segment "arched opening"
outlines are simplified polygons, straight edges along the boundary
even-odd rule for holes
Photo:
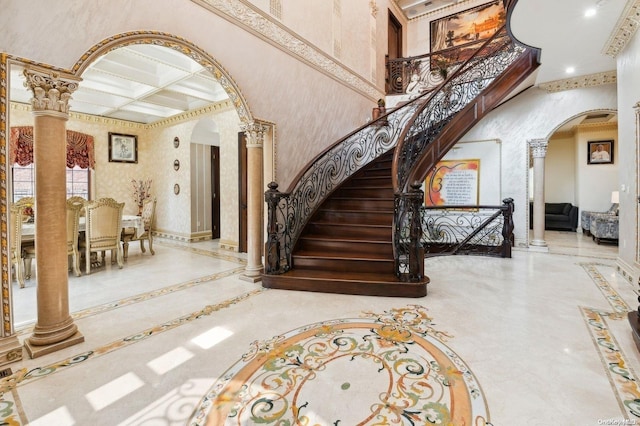
[[[191,207],[193,197],[201,194],[200,190],[193,191],[193,173],[199,157],[194,154],[192,140],[200,134],[198,127],[199,120],[212,120],[220,124],[216,145],[225,164],[225,137],[232,136],[229,164],[237,154],[237,134],[241,123],[252,120],[245,102],[233,80],[210,55],[188,42],[173,36],[151,32],[138,32],[111,37],[90,49],[68,73],[84,78],[71,101],[67,129],[84,129],[95,136],[97,165],[89,174],[90,198],[110,197],[123,201],[129,214],[136,212],[131,197],[131,179],[148,179],[152,181],[152,195],[158,199],[156,222],[158,235],[189,242],[212,237],[211,227],[203,234],[191,224],[199,219]],[[15,125],[28,124],[32,119],[30,111],[30,95],[22,85],[22,71],[29,63],[5,56],[2,63],[8,72],[0,76],[10,89],[2,101],[11,106],[7,116],[2,116],[7,129]],[[5,321],[11,321],[5,329],[31,324],[35,319],[37,271],[35,271],[31,285],[24,289],[13,289],[11,271],[3,283],[12,299],[5,309],[15,305],[14,314],[4,315]],[[139,161],[134,164],[111,163],[108,154],[109,132],[136,135]],[[232,243],[237,240],[237,227],[229,227],[229,233],[222,236]],[[5,171],[9,183],[7,202],[12,201],[11,169]],[[88,308],[89,300],[82,306],[72,303],[72,310]],[[237,210],[224,213],[230,218],[236,214]],[[77,279],[70,274],[69,281]],[[94,279],[93,276],[76,278]],[[43,66],[53,71],[55,67]]]

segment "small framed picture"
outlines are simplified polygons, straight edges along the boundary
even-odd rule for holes
[[[109,132],[109,162],[134,163],[138,162],[137,140],[137,136]]]
[[[614,140],[603,140],[601,141],[588,141],[588,159],[587,164],[612,164],[614,161]]]

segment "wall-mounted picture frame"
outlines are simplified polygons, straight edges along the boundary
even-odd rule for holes
[[[501,1],[495,0],[494,1],[459,12],[430,22],[430,47],[432,53],[442,50],[462,46],[457,50],[446,55],[454,57],[460,61],[464,61],[477,47],[464,48],[464,45],[488,39],[505,24],[507,16]]]
[[[180,162],[177,158],[175,161],[174,159],[174,163],[173,166],[175,171],[178,171],[180,167]]]
[[[175,136],[173,142],[174,148],[178,148],[180,143],[179,137]]]
[[[588,148],[587,152],[588,156],[587,160],[587,164],[613,164],[614,160],[614,140],[600,140],[598,141],[588,141]]]
[[[174,185],[174,194],[177,195],[180,193],[180,187],[178,183],[177,183],[175,184]]]
[[[138,163],[138,153],[137,136],[118,133],[108,132],[109,162],[132,163]]]

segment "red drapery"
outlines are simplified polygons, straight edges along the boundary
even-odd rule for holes
[[[94,145],[93,136],[75,131],[66,130],[66,164],[70,169],[77,165],[81,168],[94,168],[95,164],[94,153]],[[20,126],[18,127],[11,127],[10,136],[10,164],[16,163],[22,166],[30,165],[33,161],[33,126]]]

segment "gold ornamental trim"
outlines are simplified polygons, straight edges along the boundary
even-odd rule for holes
[[[602,53],[615,58],[627,45],[637,30],[640,23],[640,0],[635,0],[628,3],[620,17],[609,39],[603,49]]]
[[[543,83],[539,85],[540,88],[549,92],[557,92],[575,89],[611,84],[615,84],[617,81],[617,75],[615,70],[610,71],[593,74]]]

